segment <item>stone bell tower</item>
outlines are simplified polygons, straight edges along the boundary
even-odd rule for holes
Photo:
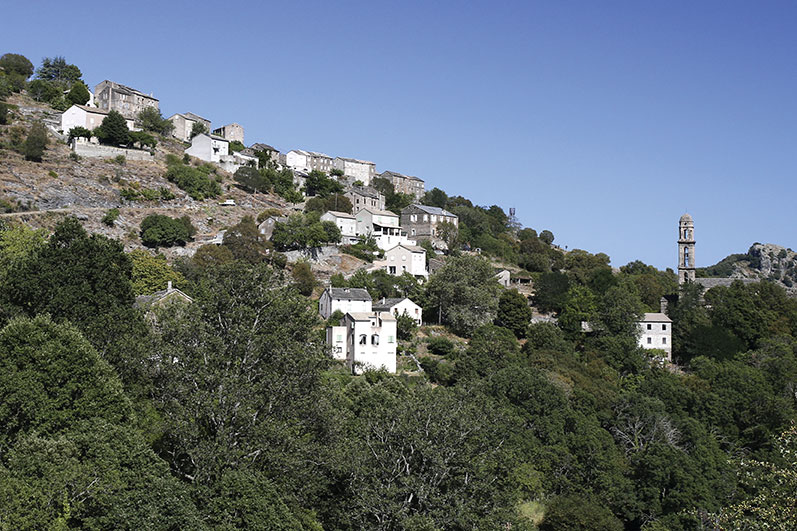
[[[687,212],[679,219],[678,256],[678,268],[679,284],[695,280],[695,252],[694,223],[692,218]]]

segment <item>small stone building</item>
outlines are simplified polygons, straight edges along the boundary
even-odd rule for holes
[[[240,125],[236,123],[226,125],[222,126],[212,131],[213,134],[221,137],[231,142],[234,141],[238,141],[244,144],[244,128]]]
[[[385,171],[378,176],[389,181],[393,184],[395,193],[402,193],[414,196],[416,200],[420,200],[425,192],[425,184],[423,180],[417,177],[404,175],[397,172],[389,171]]]
[[[136,89],[107,80],[105,80],[95,86],[94,95],[95,103],[98,108],[106,111],[115,110],[122,114],[126,118],[135,119],[139,112],[150,106],[159,111],[159,100],[151,94],[146,94]]]
[[[205,131],[209,132],[211,128],[211,121],[193,113],[187,112],[185,113],[177,113],[168,118],[174,125],[172,136],[184,142],[190,142],[192,138],[191,134],[195,124],[200,123],[205,126]]]
[[[360,181],[367,186],[376,175],[374,162],[350,158],[340,157],[336,157],[333,162],[333,168],[342,171],[344,176],[352,179],[355,181]]]
[[[454,227],[458,227],[458,217],[454,214],[442,208],[417,204],[413,204],[404,208],[401,213],[401,226],[407,231],[410,238],[420,239],[441,240],[439,233],[439,225],[445,222],[451,223]]]

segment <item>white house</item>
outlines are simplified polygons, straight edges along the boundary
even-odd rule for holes
[[[399,244],[385,252],[384,260],[373,263],[375,267],[384,269],[389,274],[399,276],[406,272],[416,277],[424,279],[428,277],[428,273],[426,269],[426,250],[418,246],[403,244]]]
[[[89,106],[75,104],[61,114],[61,131],[66,134],[71,129],[75,127],[83,127],[92,130],[100,126],[103,120],[109,113],[109,111]],[[137,130],[133,119],[125,118],[129,130]]]
[[[333,158],[323,153],[301,150],[290,150],[286,155],[286,160],[285,164],[292,169],[296,171],[300,171],[309,172],[313,170],[318,170],[327,173],[333,168]]]
[[[333,167],[343,172],[344,176],[349,177],[355,181],[360,181],[367,186],[376,175],[374,162],[350,158],[336,157],[333,162]]]
[[[643,319],[638,323],[640,328],[639,346],[646,349],[659,349],[665,351],[667,360],[671,362],[672,348],[672,320],[663,313],[645,313]]]
[[[370,207],[359,210],[355,215],[357,227],[357,235],[363,237],[372,236],[380,249],[387,250],[399,244],[415,245],[415,241],[408,240],[406,232],[399,226],[399,216],[391,212],[379,210]]]
[[[344,244],[353,244],[359,241],[356,230],[356,220],[354,216],[345,212],[329,211],[322,215],[320,219],[323,221],[331,221],[339,228],[342,237],[341,240]]]
[[[354,313],[370,312],[372,309],[372,299],[367,290],[359,288],[340,288],[328,287],[322,294],[319,300],[319,313],[323,319],[327,319],[337,310],[345,313],[356,312]]]
[[[339,326],[326,327],[326,343],[332,347],[332,354],[334,359],[346,361],[348,353],[347,342],[347,326]]]
[[[191,141],[191,146],[185,150],[187,154],[208,162],[219,163],[221,159],[229,154],[229,141],[219,136],[206,134],[201,134],[194,137]]]
[[[397,317],[405,314],[413,318],[419,326],[422,325],[422,308],[408,298],[384,298],[372,304],[372,310],[376,312],[387,312]]]
[[[342,322],[346,330],[346,364],[353,373],[359,374],[368,369],[383,369],[391,373],[396,373],[397,325],[396,318],[388,312],[350,312],[345,315]]]
[[[505,288],[509,288],[511,281],[511,271],[503,269],[496,273],[495,277],[498,282]]]

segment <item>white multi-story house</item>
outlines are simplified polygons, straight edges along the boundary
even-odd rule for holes
[[[348,352],[347,343],[347,327],[342,325],[338,326],[326,327],[326,344],[331,346],[332,355],[334,359],[346,361]]]
[[[665,313],[645,313],[643,319],[637,323],[640,329],[639,346],[646,349],[659,349],[665,352],[667,361],[671,361],[672,357],[672,321]]]
[[[333,159],[329,156],[323,153],[301,150],[291,150],[286,155],[286,160],[285,164],[292,169],[296,171],[300,171],[309,172],[313,170],[318,170],[328,174],[333,167]]]
[[[355,374],[360,374],[367,369],[383,369],[390,373],[396,373],[397,331],[397,322],[394,316],[386,312],[352,312],[345,315],[342,321],[346,338],[346,365]]]
[[[83,127],[92,130],[100,126],[105,117],[109,114],[109,111],[103,110],[98,108],[75,104],[61,114],[61,129],[63,133],[68,134],[69,130],[75,127]],[[125,118],[129,130],[136,130],[133,119]]]
[[[353,244],[358,242],[359,240],[356,229],[356,220],[354,216],[345,212],[329,211],[322,215],[320,219],[323,221],[331,221],[338,227],[341,233],[341,242],[344,244]]]
[[[408,240],[406,232],[399,226],[399,217],[395,214],[391,212],[369,208],[363,208],[355,214],[357,226],[357,235],[364,238],[369,237],[373,237],[377,245],[380,249],[387,250],[398,244],[404,243],[410,245],[415,245],[415,241]]]
[[[344,195],[349,199],[352,204],[353,210],[355,213],[365,208],[369,208],[379,210],[385,210],[385,196],[373,187],[351,187]]]
[[[372,304],[372,310],[376,312],[389,312],[397,318],[402,315],[411,316],[420,327],[422,324],[422,308],[407,297],[403,298],[384,298]]]
[[[195,124],[200,123],[204,126],[206,132],[210,131],[211,125],[211,121],[193,113],[187,112],[185,113],[177,113],[168,118],[174,125],[172,136],[185,142],[190,142],[192,137],[191,134]]]
[[[359,288],[340,288],[328,287],[322,294],[319,300],[319,313],[323,319],[328,319],[337,309],[344,313],[356,312],[354,313],[370,312],[372,309],[372,299],[367,290]]]
[[[385,270],[388,274],[399,276],[405,273],[409,273],[417,278],[425,279],[429,276],[426,267],[426,250],[417,246],[405,244],[399,244],[385,252],[384,260],[374,262],[373,267]]]
[[[364,185],[368,186],[376,174],[375,169],[375,165],[373,162],[350,158],[336,157],[333,162],[333,168],[342,171],[344,176],[352,179],[355,181],[361,181]]]
[[[208,134],[200,134],[191,139],[191,146],[185,150],[187,154],[208,162],[218,163],[229,154],[229,141],[219,136]]]

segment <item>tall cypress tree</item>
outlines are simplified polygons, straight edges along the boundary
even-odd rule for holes
[[[102,139],[105,143],[116,145],[125,144],[129,144],[129,130],[125,119],[118,111],[111,110],[108,115],[104,118],[100,127]]]

